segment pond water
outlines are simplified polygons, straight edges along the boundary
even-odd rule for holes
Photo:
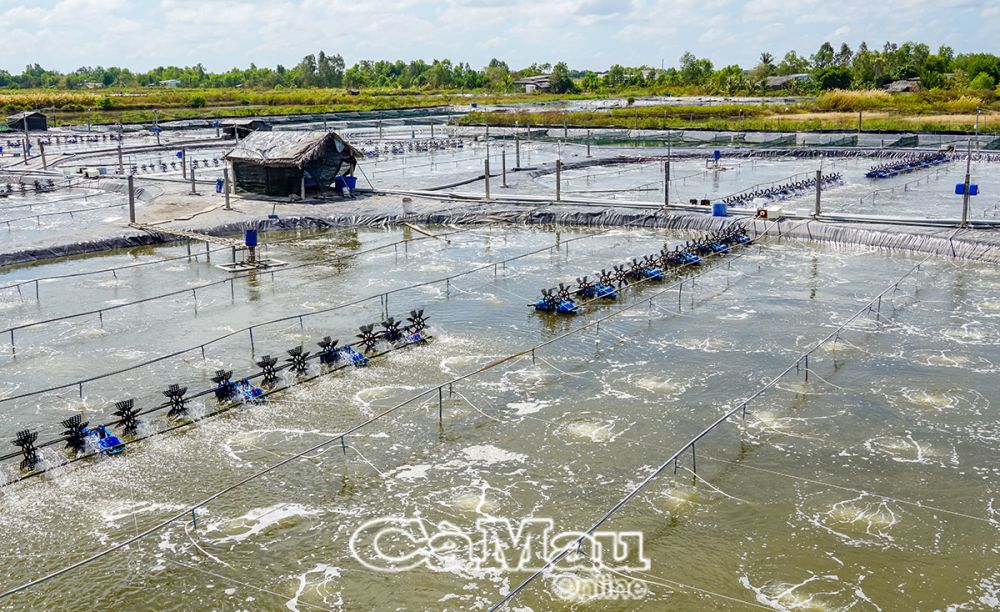
[[[694,434],[778,373],[920,260],[859,249],[834,249],[768,238],[702,267],[680,292],[667,283],[632,288],[618,302],[590,306],[574,318],[539,315],[528,307],[539,290],[687,240],[696,234],[658,231],[494,227],[396,245],[402,230],[347,230],[278,235],[267,256],[288,261],[288,268],[108,312],[18,331],[16,355],[2,345],[0,399],[113,371],[188,347],[195,350],[122,374],[76,387],[3,403],[2,435],[32,426],[46,440],[59,433],[58,421],[78,412],[93,424],[109,418],[112,401],[132,397],[144,408],[158,403],[170,382],[201,391],[218,367],[254,374],[253,359],[332,336],[346,343],[363,323],[381,320],[382,294],[483,266],[479,272],[390,294],[387,310],[397,316],[422,307],[430,317],[432,343],[396,351],[365,368],[340,371],[253,405],[135,445],[122,457],[80,462],[0,489],[0,541],[5,588],[39,576],[144,530],[212,493],[443,382],[650,298],[600,324],[456,384],[442,395],[440,422],[437,394],[415,401],[339,442],[234,490],[198,511],[196,523],[180,521],[128,548],[1,603],[12,608],[74,606],[243,609],[484,609],[527,576],[441,552],[433,566],[386,574],[368,568],[351,554],[351,535],[369,519],[413,516],[474,534],[477,519],[552,519],[555,531],[584,530]],[[649,569],[613,572],[583,562],[537,580],[514,601],[518,609],[936,609],[998,606],[998,402],[1000,270],[966,262],[930,258],[882,301],[880,308],[859,318],[801,367],[697,445],[697,477],[689,455],[654,481],[602,529],[642,532]],[[229,278],[215,267],[227,253],[187,260],[183,246],[82,258],[3,273],[0,282],[170,258],[164,263],[41,284],[39,301],[31,289],[0,291],[3,321],[21,323],[77,313]],[[594,586],[609,578],[640,582],[648,592],[639,601],[579,601],[561,598],[558,574]],[[254,350],[243,332],[197,350],[200,344],[255,323],[291,317],[254,330]],[[49,447],[42,459],[57,464],[63,452]],[[146,427],[161,430],[167,422],[151,414]],[[358,304],[320,314],[321,310],[371,297]]]

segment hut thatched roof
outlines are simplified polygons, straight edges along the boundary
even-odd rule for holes
[[[38,111],[23,111],[7,116],[8,121],[15,121],[19,120],[33,116],[38,116],[45,117],[45,115]]]
[[[293,131],[267,132],[255,131],[249,135],[226,155],[227,159],[251,162],[266,166],[292,166],[301,168],[325,154],[332,146],[339,152],[347,149],[355,159],[363,159],[363,154],[350,145],[334,132],[314,131]]]

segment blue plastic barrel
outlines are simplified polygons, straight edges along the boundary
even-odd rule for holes
[[[258,231],[254,229],[246,229],[245,232],[245,245],[248,247],[256,247],[258,244]]]
[[[721,202],[717,202],[712,205],[712,215],[716,217],[726,217],[728,214],[727,209],[727,205]]]
[[[216,180],[215,189],[216,193],[222,193],[224,183],[223,179],[218,179]]]

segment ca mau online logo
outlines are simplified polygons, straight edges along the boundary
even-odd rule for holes
[[[371,520],[360,526],[352,535],[349,544],[352,555],[366,568],[379,572],[398,573],[423,568],[445,572],[460,567],[475,571],[533,572],[541,570],[552,556],[569,547],[574,550],[559,563],[560,571],[577,569],[592,570],[595,566],[611,568],[615,571],[649,571],[650,563],[643,546],[643,534],[639,532],[613,531],[596,531],[590,534],[575,531],[555,532],[553,519],[537,518],[525,519],[516,523],[500,518],[478,519],[471,534],[448,522],[432,523],[418,517],[385,517]]]

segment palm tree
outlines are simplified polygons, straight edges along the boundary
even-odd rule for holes
[[[762,52],[760,56],[760,64],[767,66],[773,66],[774,59],[773,55],[767,52]]]

